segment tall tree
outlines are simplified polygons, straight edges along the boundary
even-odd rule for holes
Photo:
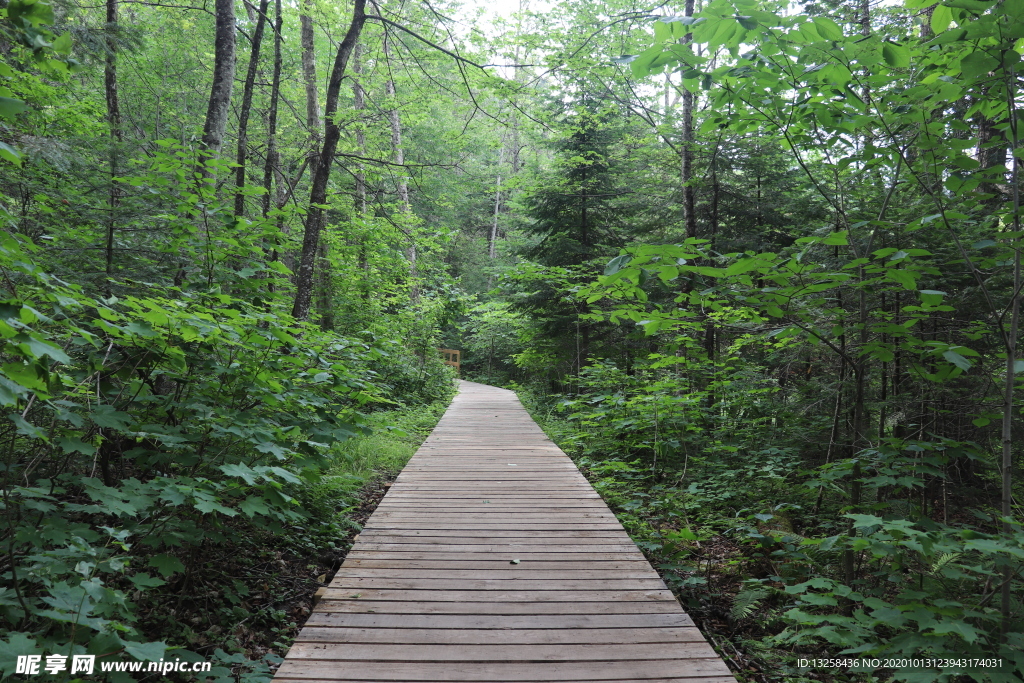
[[[309,314],[313,297],[315,264],[323,223],[329,177],[341,133],[337,118],[341,85],[350,58],[354,50],[366,20],[366,0],[354,0],[353,12],[348,29],[338,48],[330,76],[326,96],[324,137],[317,164],[316,172],[313,176],[299,265],[296,275],[296,290],[292,311],[294,318],[305,320]]]
[[[225,133],[234,81],[236,61],[236,32],[234,0],[215,0],[215,47],[212,83],[203,132],[202,143],[204,149],[214,154],[220,151]]]
[[[256,19],[256,24],[253,34],[248,69],[243,88],[243,96],[240,110],[237,136],[236,169],[236,190],[234,210],[235,216],[241,216],[244,212],[244,196],[241,190],[245,183],[245,170],[248,151],[248,125],[255,87],[256,75],[258,71],[262,40],[266,22],[269,5],[269,0],[261,0]],[[252,5],[245,0],[248,7]]]
[[[106,50],[104,76],[105,94],[110,141],[109,162],[110,183],[109,188],[107,225],[105,245],[105,271],[108,281],[113,275],[115,234],[117,222],[117,211],[120,201],[120,190],[115,179],[119,173],[118,162],[119,144],[122,140],[122,126],[117,79],[117,63],[118,49],[117,34],[119,26],[118,11],[118,0],[106,0]],[[112,294],[109,282],[106,287],[108,296]]]

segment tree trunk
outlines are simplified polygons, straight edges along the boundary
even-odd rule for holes
[[[496,187],[495,191],[493,216],[489,242],[489,258],[493,261],[496,257],[496,243],[498,232],[498,222],[501,203],[501,166],[504,161],[504,140],[502,146],[499,151],[498,166],[498,172],[496,178]]]
[[[384,36],[384,54],[389,68],[389,78],[385,85],[386,98],[389,104],[388,117],[390,122],[392,154],[392,160],[398,166],[404,165],[404,150],[402,146],[400,114],[397,107],[395,82],[390,76],[390,50],[388,36]],[[417,302],[419,298],[418,284],[417,247],[414,233],[410,230],[408,235],[409,241],[406,251],[409,264],[410,286],[410,298],[413,303]],[[410,211],[408,184],[404,168],[399,168],[399,174],[396,189],[401,203],[403,214],[407,215]]]
[[[310,167],[311,175],[315,175],[318,161],[317,154],[322,142],[319,98],[316,73],[315,54],[315,38],[312,20],[312,0],[302,0],[300,12],[301,31],[300,38],[302,54],[302,68],[306,97],[307,126],[312,144],[310,154]]]
[[[339,46],[331,73],[326,95],[325,132],[316,171],[313,176],[299,267],[296,276],[296,293],[291,314],[301,321],[308,317],[312,299],[316,256],[324,214],[323,206],[327,199],[327,188],[331,167],[341,132],[335,117],[337,110],[341,84],[350,57],[355,47],[366,19],[365,6],[367,0],[354,0],[353,15],[347,32]]]
[[[686,236],[692,238],[697,236],[697,227],[695,211],[694,189],[692,185],[693,177],[693,161],[694,129],[693,120],[694,94],[684,85],[682,95],[682,143],[681,180],[683,188],[683,205]],[[692,18],[694,11],[694,0],[685,0],[684,16]],[[684,44],[692,43],[692,33],[687,33],[683,40]]]
[[[258,69],[261,46],[269,4],[269,0],[261,0],[255,28],[253,35],[248,68],[243,90],[242,104],[239,116],[236,161],[238,165],[236,169],[236,192],[234,206],[234,213],[235,217],[244,215],[244,196],[241,190],[245,184],[245,170],[248,148],[247,130],[256,76]],[[247,8],[251,4],[246,2]]]
[[[302,67],[303,79],[306,98],[306,123],[310,138],[310,148],[308,159],[311,175],[315,175],[319,161],[318,152],[322,143],[320,110],[315,58],[315,38],[312,20],[312,0],[303,0],[300,8]],[[317,309],[320,315],[322,329],[329,330],[334,328],[332,291],[333,281],[329,256],[329,246],[322,231],[317,246],[316,290]]]
[[[118,175],[118,147],[123,138],[117,83],[117,43],[115,34],[118,29],[118,0],[106,0],[106,12],[107,52],[104,72],[107,109],[107,119],[110,137],[109,166],[110,175],[109,198],[105,251],[105,272],[108,279],[106,290],[108,297],[112,295],[109,279],[113,276],[114,245],[117,220],[116,213],[120,198],[120,191],[115,179]]]
[[[1012,296],[1009,306],[1010,317],[1009,328],[1005,334],[1006,366],[1004,380],[1004,400],[1001,430],[1002,451],[1001,456],[1001,514],[1003,518],[1002,530],[1008,537],[1012,533],[1013,495],[1012,485],[1013,451],[1014,392],[1016,379],[1021,290],[1024,284],[1020,238],[1015,236],[1014,253],[1014,271]],[[1019,125],[1010,127],[1014,152],[1011,172],[1013,231],[1016,236],[1021,232],[1020,160],[1017,154],[1020,145]],[[1012,606],[1012,581],[1015,575],[1014,567],[1008,562],[1004,568],[1001,595],[1002,634],[1005,642],[1011,628]],[[1017,93],[1015,86],[1016,80],[1015,69],[1011,66],[1008,70],[1007,88],[1010,120],[1015,120],[1019,113],[1015,106]]]
[[[202,139],[203,149],[214,155],[220,151],[226,127],[235,73],[236,43],[235,9],[233,0],[215,0],[215,9],[216,25],[213,79]]]
[[[356,112],[362,112],[366,109],[365,94],[360,78],[362,74],[362,45],[357,43],[353,57],[353,106]],[[360,162],[357,166],[355,177],[356,188],[357,210],[360,216],[365,216],[367,211],[367,199],[365,165]],[[366,157],[366,140],[364,127],[363,114],[359,113],[356,129],[356,141],[360,156]]]
[[[265,190],[262,199],[262,216],[266,218],[270,211],[275,169],[279,167],[279,161],[277,147],[277,120],[282,64],[281,44],[282,40],[281,32],[283,20],[282,15],[281,0],[275,0],[274,57],[271,88],[271,94],[268,112],[268,136],[267,149],[264,168],[263,186]],[[275,248],[272,261],[277,258]]]

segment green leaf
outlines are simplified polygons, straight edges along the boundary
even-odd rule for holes
[[[150,559],[148,565],[154,567],[166,578],[171,576],[176,572],[181,572],[185,571],[185,567],[178,558],[167,554],[159,554]]]
[[[962,370],[967,371],[973,366],[968,360],[958,353],[951,350],[946,350],[942,355],[946,360]]]
[[[70,33],[64,33],[52,42],[52,49],[59,54],[64,55],[69,55],[72,48],[72,38]]]
[[[22,161],[20,153],[14,148],[8,144],[0,141],[0,158],[12,163],[17,166],[20,166]]]
[[[256,496],[249,496],[237,507],[247,516],[251,518],[258,515],[265,515],[269,513],[269,508],[265,500]]]
[[[883,43],[882,53],[883,58],[890,67],[897,68],[908,68],[910,65],[910,50],[905,46],[890,42]]]
[[[90,457],[96,453],[96,447],[83,441],[77,438],[63,438],[59,439],[58,443],[64,453],[67,454],[77,452]]]
[[[44,356],[48,356],[52,359],[65,364],[70,364],[71,360],[60,348],[40,340],[36,339],[25,334],[19,334],[11,340],[22,346],[27,347],[32,357],[37,358]]]
[[[831,19],[827,17],[815,17],[813,20],[815,27],[820,35],[826,40],[833,41],[840,41],[843,37],[843,32],[839,25]]]
[[[127,413],[116,410],[113,406],[107,405],[96,405],[89,414],[90,417],[95,424],[101,427],[115,429],[121,431],[127,431],[132,417]]]
[[[14,632],[7,635],[6,640],[0,640],[0,671],[9,676],[15,673],[18,656],[42,654],[42,647],[37,644],[36,640],[21,632]]]
[[[30,423],[17,413],[11,413],[7,416],[15,425],[18,433],[29,437],[46,440],[46,432],[45,430]]]
[[[960,65],[961,71],[966,78],[975,79],[982,76],[987,76],[989,73],[998,69],[1000,65],[999,61],[982,50],[978,50],[969,54],[961,60]]]
[[[251,486],[255,484],[257,480],[257,474],[253,469],[246,465],[242,464],[228,464],[220,466],[220,470],[229,477],[238,477],[244,480],[247,484]]]
[[[750,30],[755,30],[758,26],[758,22],[751,17],[747,16],[736,16],[738,23],[745,29]]]
[[[29,109],[28,105],[23,100],[7,97],[0,97],[0,117],[10,119],[19,114]]]
[[[672,31],[670,26],[663,21],[654,21],[654,26],[655,42],[664,42],[672,40]]]
[[[935,34],[941,33],[947,29],[953,21],[953,17],[951,9],[947,6],[940,4],[934,7],[930,20],[930,27]]]
[[[138,589],[142,590],[161,586],[167,583],[163,580],[152,576],[147,573],[138,573],[129,577],[131,581]]]
[[[844,246],[849,244],[847,238],[847,231],[838,231],[831,234],[823,240],[822,244],[829,245]]]
[[[127,653],[138,660],[149,661],[158,661],[163,658],[167,649],[167,645],[163,642],[158,641],[154,642],[144,643],[124,642],[124,648]]]
[[[633,258],[631,254],[622,254],[611,259],[606,266],[604,270],[604,275],[608,276],[616,273]]]

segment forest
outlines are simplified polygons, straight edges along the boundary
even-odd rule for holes
[[[681,0],[677,3],[567,0],[492,10],[457,0],[1,0],[0,18],[0,547],[0,676],[18,681],[17,656],[54,653],[215,662],[209,682],[266,683],[367,515],[456,392],[438,348],[462,350],[462,378],[514,389],[547,433],[574,459],[740,681],[1024,681],[1024,558],[1020,330],[1024,0]],[[798,659],[839,654],[863,657],[1000,657],[999,669],[808,670]],[[151,680],[121,672],[103,681]],[[49,678],[91,681],[64,671]]]

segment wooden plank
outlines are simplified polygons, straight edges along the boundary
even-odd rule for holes
[[[364,598],[341,600],[322,600],[317,607],[317,611],[374,614],[400,614],[489,615],[495,616],[508,615],[559,615],[678,614],[680,610],[677,602],[663,601],[623,602],[591,602],[587,601],[549,602],[476,602],[468,603],[452,602],[377,600]]]
[[[697,642],[621,643],[507,644],[456,644],[451,647],[439,647],[433,644],[379,643],[369,649],[360,643],[296,642],[289,651],[289,658],[326,661],[340,661],[362,659],[372,649],[373,661],[416,662],[493,662],[554,662],[619,661],[712,658],[717,656],[703,638]]]
[[[479,602],[523,602],[532,603],[555,602],[645,602],[662,601],[678,604],[670,591],[663,589],[576,590],[509,590],[403,589],[334,587],[332,582],[325,593],[324,600],[378,600],[401,601],[454,602],[464,603]]]
[[[441,421],[395,481],[357,539],[278,671],[275,681],[316,681],[434,683],[549,683],[614,681],[618,683],[728,683],[734,680],[612,513],[571,461],[547,438],[509,391],[460,381],[460,392]]]
[[[393,577],[381,576],[359,577],[346,575],[335,577],[324,597],[333,595],[332,591],[344,591],[368,589],[429,590],[491,591],[495,590],[506,591],[510,589],[533,591],[617,591],[621,590],[640,591],[664,589],[665,584],[659,577],[647,578],[558,579],[554,578],[533,578],[526,575],[515,577],[481,578]]]
[[[451,662],[378,662],[374,660],[358,660],[321,662],[288,657],[277,673],[281,680],[363,681],[444,682],[463,681],[577,681],[595,683],[599,681],[620,681],[641,673],[654,677],[673,677],[685,679],[684,673],[692,679],[707,681],[710,676],[728,676],[728,670],[720,659],[679,659],[570,662],[467,662],[455,664]]]
[[[550,630],[555,631],[578,630],[657,628],[691,628],[693,623],[689,616],[679,610],[663,613],[546,614],[535,614],[519,615],[509,614],[493,615],[418,613],[342,613],[317,610],[308,619],[305,627],[376,628],[391,631],[406,629],[425,629],[498,630],[511,637],[519,630]]]
[[[641,579],[661,579],[653,570],[639,566],[635,570],[617,569],[596,570],[592,569],[534,570],[514,568],[510,570],[508,563],[487,568],[480,567],[457,569],[444,566],[440,567],[422,568],[401,566],[395,567],[362,567],[358,565],[342,566],[334,578],[374,577],[387,578],[410,578],[443,577],[447,579],[471,580],[480,578],[508,580],[528,579],[533,580],[574,580],[597,579],[605,580],[634,578]]]
[[[321,643],[354,643],[435,645],[485,645],[499,642],[508,645],[599,644],[645,644],[704,643],[703,637],[695,627],[590,628],[508,629],[453,628],[447,629],[434,626],[416,628],[332,627],[328,626],[312,627],[307,625],[296,642]]]

